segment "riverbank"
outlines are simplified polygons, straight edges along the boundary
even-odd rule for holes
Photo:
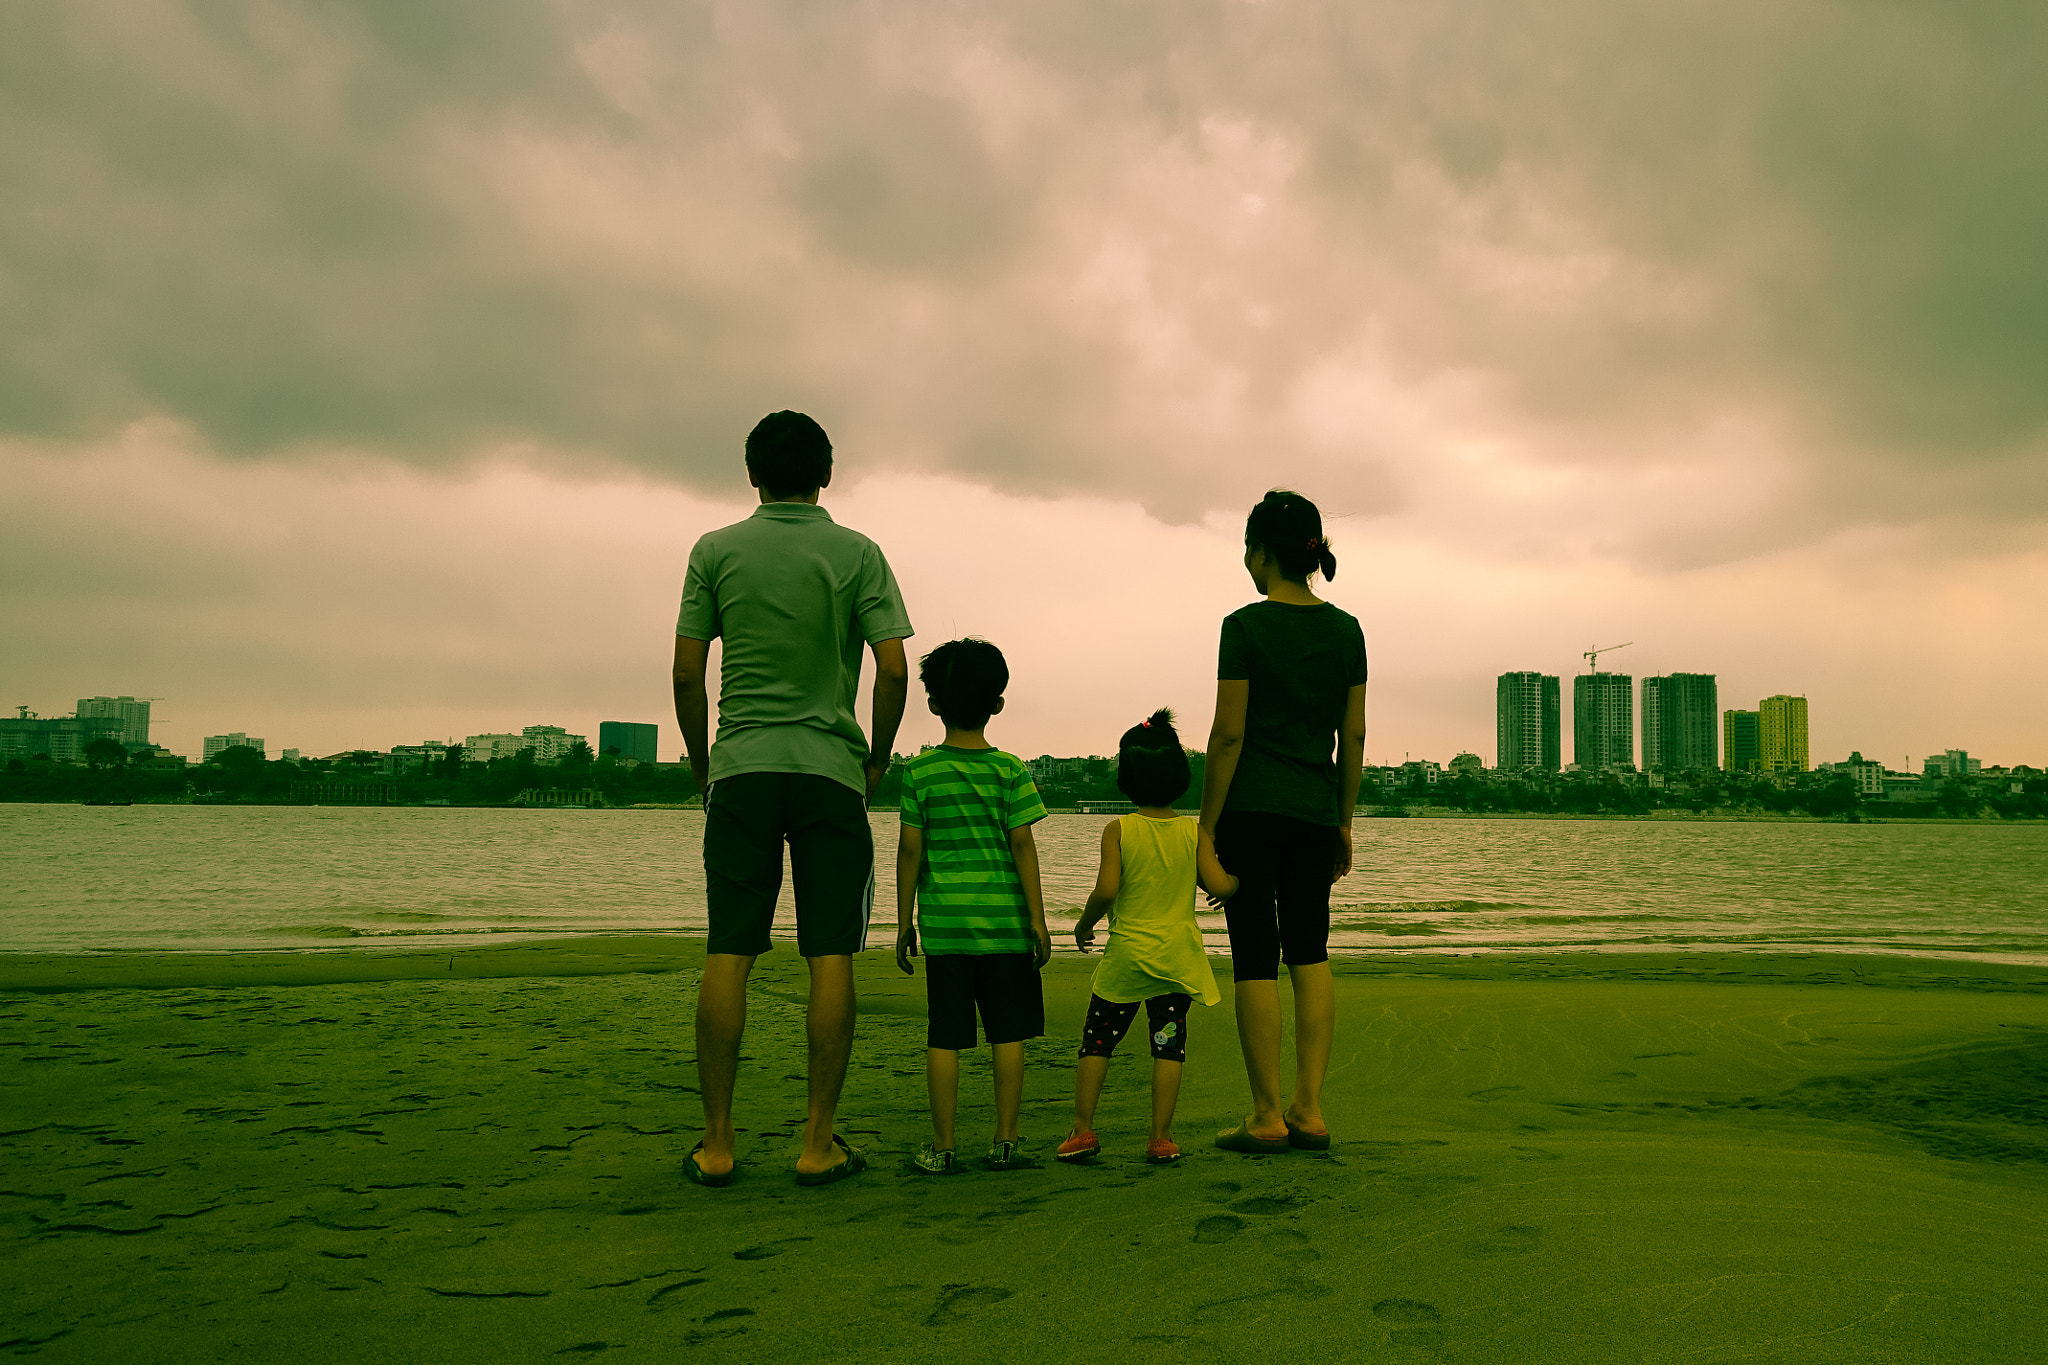
[[[7,1111],[3,1341],[51,1360],[532,1359],[623,1351],[653,1359],[703,1345],[727,1360],[850,1359],[986,1362],[1092,1356],[1240,1361],[1272,1347],[1343,1361],[1995,1361],[2028,1359],[2048,1323],[2048,1233],[2034,1214],[2048,1190],[2048,969],[1893,957],[1717,955],[1381,956],[1339,965],[1341,1028],[1326,1116],[1340,1141],[1328,1156],[1227,1157],[1202,1142],[1243,1106],[1228,1005],[1195,1016],[1179,1131],[1192,1156],[1177,1169],[1142,1165],[1143,1061],[1119,1060],[1099,1125],[1109,1150],[1096,1165],[927,1179],[906,1164],[923,1131],[922,982],[901,977],[882,953],[860,958],[863,1019],[841,1127],[874,1158],[873,1171],[827,1190],[797,1190],[788,1176],[802,1094],[801,965],[785,948],[762,962],[743,1070],[743,1178],[727,1191],[698,1190],[678,1175],[697,1115],[688,1035],[698,950],[688,939],[649,936],[437,951],[0,958],[0,1087]],[[1046,974],[1051,1036],[1031,1046],[1025,1130],[1042,1156],[1062,1133],[1089,963],[1063,959]],[[986,1069],[969,1065],[962,1132],[988,1126]]]

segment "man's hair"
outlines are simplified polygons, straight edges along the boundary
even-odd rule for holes
[[[1169,807],[1186,793],[1191,781],[1191,765],[1173,724],[1174,716],[1170,709],[1162,708],[1121,736],[1118,751],[1117,785],[1133,803],[1142,806]]]
[[[773,498],[782,499],[809,494],[825,484],[832,467],[832,445],[819,423],[803,413],[785,410],[768,414],[750,431],[745,444],[745,465],[758,486]]]
[[[973,730],[985,726],[1007,686],[1010,671],[999,648],[982,639],[964,638],[942,644],[920,659],[919,678],[943,720],[952,729]]]

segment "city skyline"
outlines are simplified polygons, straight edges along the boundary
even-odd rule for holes
[[[1822,10],[1787,28],[1729,9],[1628,11],[1630,80],[1618,81],[1604,11],[1511,11],[1477,26],[1440,7],[1243,5],[1186,15],[995,4],[967,28],[891,3],[697,31],[659,17],[506,1],[489,19],[451,10],[444,34],[285,3],[272,26],[178,7],[33,6],[15,47],[49,95],[11,102],[0,265],[19,288],[0,324],[0,481],[17,513],[0,539],[5,701],[50,710],[107,686],[167,697],[158,729],[177,749],[237,729],[325,752],[424,735],[667,715],[668,644],[690,543],[751,511],[740,442],[767,410],[810,411],[839,452],[827,510],[876,539],[899,574],[920,649],[972,632],[1005,648],[1016,684],[999,732],[1024,751],[1095,752],[1160,703],[1207,718],[1219,620],[1250,596],[1239,562],[1244,512],[1275,483],[1321,504],[1341,570],[1328,595],[1363,621],[1372,655],[1371,755],[1483,747],[1503,666],[1571,676],[1578,652],[1626,638],[1636,675],[1712,669],[1729,697],[1814,696],[1813,751],[2048,753],[2048,717],[2030,698],[2048,667],[2048,331],[2034,324],[2048,259],[2032,248],[2039,99],[1970,12]],[[1944,138],[1863,136],[1907,111]]]

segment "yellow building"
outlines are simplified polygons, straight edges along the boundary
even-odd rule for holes
[[[1758,769],[1765,774],[1802,773],[1809,770],[1807,699],[1802,696],[1778,695],[1762,699],[1758,711]]]

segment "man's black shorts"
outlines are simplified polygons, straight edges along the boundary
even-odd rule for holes
[[[704,847],[709,926],[707,953],[753,956],[766,952],[783,873],[783,847],[787,844],[794,888],[798,949],[804,958],[852,954],[864,948],[873,892],[873,842],[863,795],[836,780],[812,774],[757,772],[724,777],[713,783],[707,796]]]
[[[1041,978],[1032,953],[1004,953],[1000,954],[948,954],[925,957],[928,1007],[928,1048],[965,1051],[977,1047],[976,1016],[978,1006],[982,1027],[991,1046],[1043,1036],[1045,1020]]]

